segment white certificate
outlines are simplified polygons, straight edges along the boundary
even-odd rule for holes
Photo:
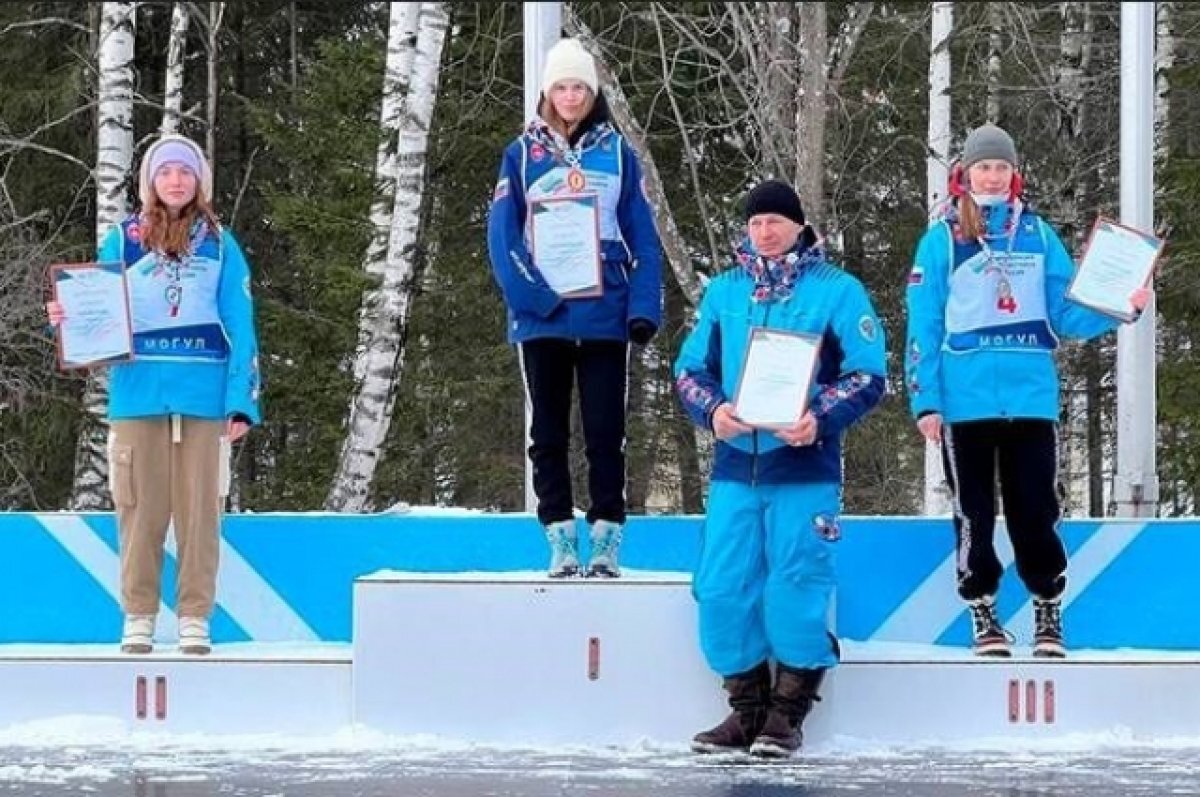
[[[52,269],[55,299],[62,308],[64,318],[59,326],[57,339],[60,366],[65,369],[103,365],[130,359],[132,350],[132,334],[123,263],[55,265]]]
[[[1137,315],[1129,299],[1133,292],[1148,285],[1164,242],[1156,237],[1108,220],[1098,219],[1092,231],[1081,263],[1066,294],[1069,299],[1121,320],[1130,321]]]
[[[565,298],[597,296],[602,293],[598,200],[596,194],[580,194],[555,196],[530,202],[532,254],[534,263],[552,289]]]
[[[747,425],[763,428],[786,428],[795,424],[807,409],[808,395],[816,367],[820,344],[820,336],[780,331],[758,327],[751,330],[749,346],[739,381],[734,404],[734,411],[737,418]]]

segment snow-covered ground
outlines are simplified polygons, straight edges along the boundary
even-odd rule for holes
[[[294,795],[298,797],[476,797],[495,795],[624,797],[629,794],[662,797],[918,797],[1165,797],[1169,795],[1200,795],[1200,739],[1141,746],[1118,736],[1063,738],[1053,742],[984,744],[958,748],[916,748],[866,746],[844,738],[816,747],[788,763],[764,763],[693,756],[683,746],[529,749],[473,746],[443,739],[386,737],[356,728],[324,738],[177,736],[131,732],[120,722],[82,718],[66,718],[0,729],[0,795],[192,797]]]

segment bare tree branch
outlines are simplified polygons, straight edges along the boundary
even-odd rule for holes
[[[229,219],[228,226],[231,228],[236,228],[236,222],[239,211],[253,171],[255,159],[261,148],[256,146],[251,152],[248,158],[242,181],[237,193]]]
[[[837,92],[851,63],[859,42],[870,21],[875,6],[874,2],[857,2],[847,9],[846,16],[841,25],[836,40],[830,48],[826,71],[830,92]]]
[[[0,31],[0,36],[16,31],[31,28],[43,27],[53,25],[61,25],[86,34],[91,32],[88,27],[72,20],[60,17],[47,17],[38,19],[11,23]]]
[[[614,118],[639,156],[642,163],[646,196],[655,211],[655,220],[663,246],[677,282],[690,304],[698,304],[702,290],[699,280],[689,261],[686,246],[674,220],[658,170],[648,146],[643,128],[633,115],[623,90],[608,66],[591,30],[573,11],[573,6],[568,6],[564,15],[564,28],[577,37],[596,59],[601,82],[608,90],[608,97]]]
[[[691,178],[695,197],[700,209],[700,217],[708,240],[711,260],[714,264],[720,262],[722,255],[716,240],[706,199],[707,193],[702,186],[695,154],[689,133],[675,94],[671,89],[672,80],[674,69],[667,64],[666,48],[657,4],[651,4],[651,11],[657,37],[664,85],[683,144],[683,150]],[[675,61],[680,57],[677,50],[674,55]]]
[[[0,154],[9,154],[9,152],[25,149],[32,150],[56,157],[78,166],[90,174],[94,171],[92,165],[85,162],[74,156],[52,147],[38,144],[27,140],[4,137],[0,137],[0,146],[11,148],[7,151],[0,151]]]

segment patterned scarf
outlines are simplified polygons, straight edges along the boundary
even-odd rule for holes
[[[533,142],[542,146],[559,161],[571,166],[577,166],[584,151],[597,144],[614,130],[608,121],[599,122],[584,132],[573,148],[561,134],[539,117],[532,120],[524,132]]]
[[[736,257],[741,267],[755,282],[752,298],[754,302],[785,301],[793,295],[795,283],[804,269],[823,261],[825,256],[823,249],[817,244],[806,245],[808,235],[802,234],[801,238],[792,249],[779,259],[770,258],[756,253],[748,240],[737,246]]]

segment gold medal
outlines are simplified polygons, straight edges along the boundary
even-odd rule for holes
[[[566,178],[567,184],[571,191],[576,192],[582,191],[586,186],[586,178],[582,170],[577,167],[572,167],[569,171]]]

